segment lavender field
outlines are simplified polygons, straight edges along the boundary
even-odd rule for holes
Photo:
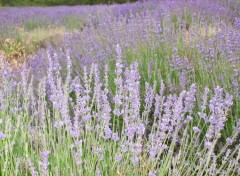
[[[0,14],[0,176],[160,176],[240,176],[240,4],[240,0],[149,0],[117,5],[38,7],[0,7]]]

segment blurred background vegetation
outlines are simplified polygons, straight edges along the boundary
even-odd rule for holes
[[[101,4],[105,4],[120,3],[133,2],[137,0],[0,0],[0,6],[47,6],[64,5],[86,5]]]

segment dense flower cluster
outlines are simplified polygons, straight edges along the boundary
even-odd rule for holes
[[[50,45],[47,49],[39,49],[39,52],[18,70],[11,70],[6,61],[0,65],[0,172],[4,175],[105,175],[147,175],[151,176],[164,175],[240,175],[240,139],[239,103],[240,33],[239,29],[240,13],[240,5],[233,0],[227,1],[177,1],[160,1],[139,2],[121,5],[77,7],[27,8],[3,8],[0,14],[0,32],[11,31],[15,34],[15,27],[25,26],[26,31],[43,28],[51,24],[68,27],[75,23],[76,31],[69,30],[62,43],[58,47]],[[75,16],[76,22],[68,19]],[[2,37],[11,35],[7,32]],[[36,26],[37,19],[41,19]]]
[[[165,94],[165,85],[162,80],[158,93],[155,84],[145,83],[145,97],[141,100],[140,89],[140,77],[137,63],[132,63],[126,68],[121,67],[122,59],[121,49],[118,44],[116,50],[118,59],[116,65],[116,90],[113,100],[109,95],[109,84],[108,69],[106,65],[103,80],[97,65],[93,64],[89,69],[85,67],[82,79],[70,76],[71,68],[71,61],[69,57],[67,71],[69,75],[64,80],[57,74],[58,70],[53,69],[50,54],[49,59],[48,76],[41,79],[38,84],[38,92],[33,91],[33,79],[27,76],[27,70],[23,71],[21,81],[11,90],[7,90],[7,86],[13,83],[11,79],[7,80],[2,84],[1,93],[3,97],[2,102],[7,105],[1,112],[4,118],[0,121],[5,133],[1,132],[2,145],[7,157],[12,151],[7,141],[16,141],[15,135],[25,136],[31,148],[32,152],[37,151],[41,146],[48,149],[40,153],[39,172],[30,158],[27,157],[27,168],[32,175],[47,175],[51,172],[61,173],[60,163],[51,162],[48,157],[59,158],[66,158],[70,162],[73,157],[74,164],[69,168],[73,174],[85,173],[100,175],[110,171],[100,167],[103,165],[112,169],[133,168],[129,173],[142,173],[134,169],[141,167],[147,167],[143,172],[152,175],[162,173],[169,173],[173,175],[188,173],[210,174],[225,173],[238,173],[240,151],[236,139],[239,130],[236,129],[233,136],[228,138],[223,146],[220,145],[219,140],[230,109],[233,104],[233,97],[218,86],[214,90],[213,94],[209,96],[209,88],[206,89],[199,107],[197,101],[197,84],[192,84],[188,90],[182,90],[180,94]],[[204,123],[208,130],[201,130],[201,126],[193,126],[193,119],[200,124],[202,118]],[[85,170],[96,161],[97,169],[92,172]],[[64,148],[64,155],[72,155],[72,157],[65,156],[61,157],[57,155]],[[190,162],[187,169],[181,168]],[[15,111],[10,111],[11,107],[17,107]],[[4,166],[9,167],[7,159]],[[27,131],[21,130],[24,125]],[[220,160],[224,165],[218,164]],[[213,149],[219,148],[220,152]],[[141,111],[142,104],[144,105]]]

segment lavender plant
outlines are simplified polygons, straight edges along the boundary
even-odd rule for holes
[[[0,43],[9,37],[15,40],[23,40],[33,32],[49,27],[64,28],[65,32],[60,43],[39,49],[21,68],[13,69],[9,61],[4,59],[0,66],[0,175],[164,175],[239,175],[240,158],[239,143],[240,133],[239,112],[239,64],[240,48],[239,17],[239,4],[236,0],[224,1],[182,1],[178,0],[170,1],[158,1],[138,2],[129,4],[105,6],[35,8],[0,8]]]
[[[116,88],[113,100],[109,95],[108,72],[107,65],[102,79],[97,65],[93,64],[89,69],[85,68],[82,76],[71,76],[71,58],[68,56],[68,76],[64,79],[59,77],[58,70],[54,70],[51,56],[49,54],[48,76],[41,79],[38,84],[38,91],[34,91],[33,79],[27,69],[23,70],[21,79],[13,85],[11,77],[3,76],[1,88],[1,105],[6,105],[1,110],[1,163],[1,171],[3,175],[12,174],[17,169],[19,175],[27,174],[38,175],[114,175],[118,174],[131,175],[232,175],[238,174],[240,152],[238,139],[239,131],[239,124],[237,124],[233,135],[228,137],[224,143],[221,142],[221,134],[233,104],[233,97],[218,86],[211,94],[207,88],[201,99],[201,94],[197,95],[197,84],[192,84],[189,90],[182,90],[180,94],[166,94],[166,86],[161,80],[160,91],[156,90],[156,83],[152,85],[146,82],[146,94],[142,100],[140,93],[140,77],[137,62],[124,69],[121,67],[122,59],[121,49],[118,44],[117,49],[118,57],[115,82]],[[17,161],[21,167],[16,168]],[[112,123],[116,121],[123,124]],[[76,97],[70,97],[72,93]]]

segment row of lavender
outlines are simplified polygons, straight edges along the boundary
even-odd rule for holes
[[[182,15],[181,10],[187,7],[190,12],[198,13],[208,15],[209,18],[215,17],[219,18],[234,24],[239,27],[239,16],[240,6],[238,2],[234,0],[226,1],[225,0],[219,1],[214,0],[206,1],[189,1],[185,2],[174,0],[176,1],[169,1],[163,0],[159,3],[160,2],[154,0],[147,3],[141,3],[139,2],[131,4],[116,5],[108,6],[104,5],[96,6],[85,6],[83,7],[79,6],[71,7],[67,6],[53,7],[22,7],[20,8],[4,7],[1,8],[0,17],[0,27],[1,35],[7,35],[3,33],[14,35],[15,30],[19,28],[23,28],[25,30],[31,30],[35,28],[45,28],[51,25],[58,26],[64,26],[71,29],[71,22],[78,23],[74,25],[78,28],[84,26],[94,25],[96,26],[100,24],[109,23],[109,19],[115,21],[121,18],[126,18],[125,23],[131,18],[131,14],[135,16],[137,14],[143,12],[143,14],[147,10],[154,12],[157,16],[157,13],[170,15],[176,12],[180,19]]]
[[[116,87],[115,95],[110,96],[108,66],[105,67],[102,79],[97,65],[93,64],[88,71],[85,66],[83,77],[77,76],[71,78],[71,70],[72,62],[68,55],[67,60],[67,75],[65,81],[59,76],[58,71],[53,69],[53,59],[49,56],[47,76],[40,79],[36,90],[34,89],[33,78],[29,77],[29,70],[25,67],[21,74],[21,82],[17,83],[9,79],[8,75],[3,76],[1,95],[1,144],[1,172],[6,175],[10,174],[22,175],[27,172],[33,175],[47,175],[51,173],[55,175],[114,175],[119,174],[138,175],[235,175],[240,172],[239,167],[240,154],[238,137],[240,130],[240,123],[234,128],[233,135],[224,140],[221,134],[233,104],[233,97],[218,86],[212,92],[206,87],[202,96],[197,96],[197,84],[192,84],[189,90],[184,90],[179,94],[166,94],[165,85],[161,80],[160,91],[156,91],[156,82],[152,85],[145,82],[145,96],[141,99],[140,90],[140,77],[137,63],[132,63],[128,68],[123,68],[121,49],[118,45],[116,51],[118,56],[115,73],[116,77],[114,80]]]
[[[85,26],[73,33],[66,34],[61,46],[51,46],[46,50],[40,50],[36,57],[30,59],[23,69],[18,72],[9,71],[4,63],[1,69],[0,109],[0,174],[5,175],[73,175],[234,175],[239,174],[239,162],[240,158],[239,143],[240,124],[237,120],[240,114],[239,107],[239,58],[240,54],[239,3],[235,1],[214,1],[191,1],[187,2],[177,1],[155,1],[122,5],[66,8],[62,7],[49,10],[44,8],[24,8],[34,14],[27,19],[23,19],[26,15],[22,9],[16,9],[19,14],[15,24],[11,20],[14,15],[9,15],[9,21],[1,19],[11,30],[11,25],[24,24],[38,16],[38,11],[43,11],[47,18],[43,17],[43,24],[48,24],[47,17],[58,15],[58,11],[64,14],[52,19],[51,23],[58,25],[62,24],[61,20],[68,14],[74,16],[78,13],[82,14],[93,14],[89,19],[87,15],[80,16],[85,20],[89,20]],[[12,8],[4,9],[6,13],[11,12]]]
[[[111,64],[115,59],[114,53],[116,44],[120,44],[126,58],[126,62],[138,60],[142,70],[153,70],[154,73],[149,73],[152,75],[166,68],[169,73],[167,75],[163,75],[168,83],[180,82],[181,88],[191,85],[191,81],[200,83],[205,86],[211,84],[222,86],[238,96],[239,79],[240,31],[239,33],[240,21],[237,7],[234,11],[214,1],[211,3],[203,1],[195,1],[187,3],[177,1],[158,3],[153,1],[145,4],[134,4],[126,10],[126,6],[121,7],[113,12],[121,11],[115,15],[109,13],[105,19],[96,19],[80,31],[71,34],[67,34],[64,38],[62,46],[57,46],[57,48],[49,48],[51,54],[57,53],[57,59],[61,61],[61,66],[66,66],[66,50],[70,50],[70,55],[73,61],[75,75],[81,73],[81,65],[86,65],[94,62],[99,63],[106,62]],[[47,61],[45,52],[41,50],[37,56],[31,60],[31,65],[40,77],[45,73],[44,67]],[[210,75],[209,80],[203,80],[204,78],[192,77],[197,72],[203,72]],[[171,77],[173,72],[178,76],[177,80],[167,81],[167,77]],[[151,65],[151,68],[142,68],[147,65]],[[143,59],[144,55],[148,55],[148,59]],[[221,67],[224,62],[225,68]],[[214,78],[210,76],[214,73]],[[163,70],[162,74],[167,73]],[[174,88],[169,89],[174,91]]]

